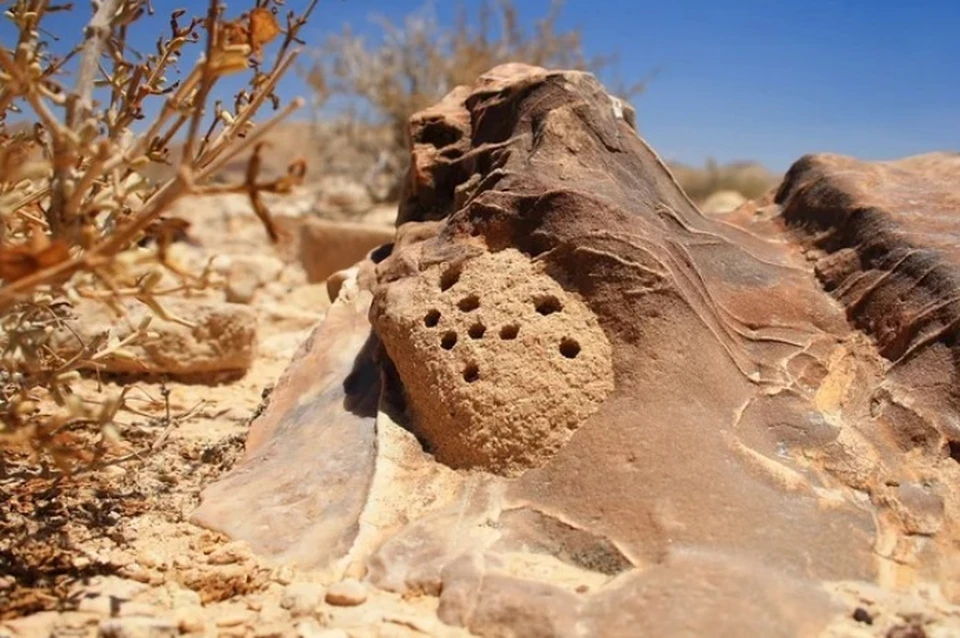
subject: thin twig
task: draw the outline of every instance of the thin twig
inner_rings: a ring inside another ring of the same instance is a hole
[[[82,51],[80,64],[74,89],[69,99],[73,103],[68,107],[67,126],[75,131],[89,115],[92,108],[92,98],[99,61],[103,48],[111,33],[112,24],[120,4],[120,0],[99,0],[99,6],[85,29],[85,40]]]

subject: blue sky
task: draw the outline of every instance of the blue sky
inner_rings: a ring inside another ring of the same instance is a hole
[[[700,165],[709,155],[720,161],[756,160],[779,172],[804,153],[822,151],[845,153],[867,159],[885,159],[934,150],[960,151],[960,3],[952,0],[913,2],[853,0],[786,2],[691,0],[652,3],[635,0],[567,0],[560,23],[563,28],[581,28],[587,54],[620,53],[619,74],[623,80],[643,79],[654,67],[661,67],[646,93],[635,99],[641,133],[665,158]],[[376,40],[378,29],[368,18],[374,13],[397,19],[424,6],[423,0],[322,0],[304,33],[310,45],[350,23],[354,31]],[[89,15],[86,3],[80,0],[71,14],[55,15],[48,25],[58,34],[79,28]],[[516,0],[523,20],[529,23],[546,13],[550,0]],[[159,15],[179,6],[202,12],[203,2],[153,0]],[[435,0],[434,7],[440,23],[452,21],[457,4],[451,0]],[[296,76],[289,76],[281,88],[284,97],[305,93]],[[226,0],[231,14],[240,12],[247,4]],[[1,26],[0,41],[10,43],[10,27]],[[305,0],[287,0],[290,7],[302,7]],[[468,9],[479,2],[464,0]]]

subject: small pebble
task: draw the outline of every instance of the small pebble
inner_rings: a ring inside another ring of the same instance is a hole
[[[244,562],[249,556],[249,551],[246,545],[242,543],[228,543],[210,553],[206,561],[212,565],[226,565]]]
[[[175,614],[178,620],[178,627],[181,633],[200,633],[206,630],[206,624],[204,618],[204,609],[201,607],[188,607],[180,607],[175,610]]]
[[[164,560],[156,551],[150,550],[146,550],[139,553],[137,557],[138,562],[143,566],[147,568],[157,568],[164,564]]]
[[[126,578],[145,584],[158,584],[162,581],[162,577],[154,573],[135,563],[124,567],[119,573]]]
[[[230,627],[234,627],[246,624],[252,622],[255,616],[253,613],[246,610],[236,610],[227,612],[216,619],[216,624],[218,628]]]
[[[293,569],[286,565],[285,565],[278,568],[274,571],[272,576],[274,580],[282,585],[290,585],[294,580],[294,573]]]
[[[315,621],[310,619],[297,623],[296,628],[298,638],[349,638],[349,636],[344,630],[337,628],[333,629],[323,628]]]
[[[285,638],[290,635],[288,631],[289,625],[286,623],[262,624],[258,622],[254,628],[253,638]]]
[[[328,604],[338,606],[354,606],[362,604],[367,600],[367,591],[365,586],[355,579],[347,579],[331,585],[327,591],[325,599]]]
[[[106,619],[99,624],[99,638],[172,638],[179,635],[179,629],[175,624],[165,619],[161,619],[136,616],[135,617],[117,618]]]
[[[288,610],[294,616],[300,616],[311,615],[322,602],[324,595],[324,588],[319,584],[307,582],[296,582],[286,586],[280,603],[281,607]]]

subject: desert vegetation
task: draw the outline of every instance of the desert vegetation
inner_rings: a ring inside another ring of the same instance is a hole
[[[66,470],[72,457],[101,457],[117,411],[128,409],[125,392],[95,403],[80,400],[69,387],[81,369],[97,370],[102,359],[125,357],[131,344],[150,335],[151,315],[190,325],[191,317],[173,317],[163,300],[212,285],[210,271],[191,272],[168,258],[167,245],[190,221],[166,214],[174,203],[187,196],[232,192],[245,194],[265,226],[265,240],[277,237],[261,193],[286,193],[303,178],[305,166],[293,161],[286,176],[266,181],[259,176],[259,153],[264,136],[302,103],[280,104],[273,91],[279,79],[291,69],[301,46],[297,36],[313,9],[313,3],[300,15],[267,0],[231,17],[219,3],[211,2],[205,15],[191,16],[181,9],[166,17],[166,28],[151,50],[140,50],[126,37],[134,22],[157,19],[147,1],[111,0],[100,2],[83,33],[57,34],[78,40],[64,55],[53,55],[45,21],[53,12],[78,10],[33,0],[17,0],[4,15],[18,30],[16,47],[0,47],[0,288],[0,345],[3,355],[0,403],[3,441],[25,442]],[[105,330],[92,340],[76,340],[73,348],[51,345],[80,299],[94,300],[123,315],[130,299],[151,310],[133,333],[119,342]],[[212,185],[210,180],[233,156],[248,149],[252,152],[242,181]],[[211,99],[223,77],[240,73],[249,74],[249,83],[228,103]],[[143,176],[152,164],[170,164],[170,146],[181,145],[172,175],[157,183]],[[73,442],[78,430],[98,429],[98,443],[91,447]],[[265,107],[275,112],[259,125],[253,119]],[[173,80],[179,66],[187,67],[181,79]]]
[[[712,194],[723,191],[734,191],[748,199],[760,197],[777,183],[778,177],[762,166],[753,162],[733,162],[726,164],[721,164],[709,157],[701,168],[677,163],[671,164],[671,170],[686,193],[696,202],[704,202]]]
[[[382,127],[386,134],[376,151],[375,160],[402,174],[408,147],[408,120],[412,114],[436,102],[456,86],[469,85],[482,73],[499,64],[510,62],[522,62],[550,68],[586,70],[598,74],[615,83],[611,90],[627,100],[642,95],[650,77],[628,83],[618,80],[617,55],[589,56],[584,52],[581,30],[563,29],[558,22],[563,9],[562,0],[554,0],[547,13],[537,19],[533,29],[525,29],[520,19],[518,6],[511,0],[482,0],[472,12],[463,2],[459,3],[455,23],[441,26],[426,5],[397,24],[383,17],[373,16],[380,38],[372,42],[356,34],[347,24],[341,32],[331,35],[312,51],[311,63],[300,70],[313,92],[314,105],[321,108],[331,99],[342,105],[337,115],[351,123],[339,128],[363,145],[372,130]]]

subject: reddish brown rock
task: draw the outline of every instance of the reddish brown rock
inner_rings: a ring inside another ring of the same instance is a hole
[[[923,412],[950,441],[960,441],[960,423],[956,417],[960,403],[960,229],[957,218],[960,207],[960,154],[933,153],[885,163],[868,163],[837,155],[805,156],[790,169],[776,196],[784,220],[809,249],[818,276],[825,289],[843,305],[851,322],[876,341],[880,354],[890,361],[891,376],[910,387],[913,396],[922,395]]]
[[[288,375],[291,389],[322,371],[326,390],[270,404],[254,429],[248,460],[205,496],[205,511],[218,510],[218,528],[308,566],[340,566],[391,592],[440,596],[440,618],[481,635],[815,635],[846,612],[823,585],[835,580],[883,584],[928,582],[949,592],[955,582],[959,465],[944,453],[946,426],[931,421],[926,406],[937,405],[943,422],[958,418],[949,392],[930,377],[891,368],[889,346],[821,287],[828,269],[840,282],[855,281],[864,238],[817,247],[821,232],[802,242],[805,188],[782,187],[778,202],[711,218],[697,210],[653,151],[635,134],[629,112],[588,74],[506,64],[412,118],[412,163],[393,242],[337,278],[341,304],[353,303],[349,329],[333,309],[324,330],[329,346],[313,341]],[[379,410],[370,421],[353,421],[335,382],[337,370],[346,389],[358,387],[344,363],[349,355],[368,366],[370,354],[334,342],[362,335],[365,298],[383,383],[363,386],[379,395]],[[343,529],[335,546],[311,544],[308,524],[268,543],[269,531],[292,510],[281,495],[297,475],[319,530]],[[835,245],[839,256],[815,270],[807,257]],[[330,449],[355,451],[359,458],[344,474],[340,454],[327,461]],[[561,350],[565,336],[581,346],[573,358]],[[524,339],[493,332],[513,322]],[[546,295],[555,300],[541,313],[537,300]],[[240,525],[253,508],[257,526]],[[584,369],[561,367],[583,356]],[[243,503],[250,493],[259,495],[254,508]]]

